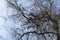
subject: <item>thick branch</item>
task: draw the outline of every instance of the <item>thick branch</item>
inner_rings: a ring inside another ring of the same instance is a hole
[[[15,0],[14,0],[16,4],[16,5],[9,1],[6,1],[14,7],[14,8],[20,12],[21,12],[22,16],[26,18],[27,19],[29,18],[25,16],[24,13],[18,5]]]
[[[25,35],[30,33],[34,33],[38,35],[49,34],[49,33],[57,35],[57,33],[51,32],[50,32],[38,33],[34,31],[30,31],[32,32],[27,32],[22,34],[20,38],[21,38]]]

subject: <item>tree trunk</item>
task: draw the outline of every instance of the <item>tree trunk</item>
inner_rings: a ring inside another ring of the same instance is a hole
[[[58,21],[54,20],[53,21],[53,22],[55,26],[53,26],[53,27],[57,33],[57,40],[60,40],[59,36],[59,32]]]

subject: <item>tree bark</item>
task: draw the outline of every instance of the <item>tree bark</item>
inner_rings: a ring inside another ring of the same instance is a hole
[[[59,30],[58,21],[56,20],[52,20],[52,22],[53,22],[55,26],[54,25],[55,30],[57,33],[57,40],[60,40],[59,35]]]

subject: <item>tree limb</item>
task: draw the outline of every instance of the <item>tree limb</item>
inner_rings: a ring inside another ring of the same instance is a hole
[[[20,37],[21,39],[25,34],[34,33],[38,35],[48,34],[51,33],[57,35],[57,33],[51,32],[50,32],[38,33],[34,31],[30,31],[32,32],[27,32],[22,34]]]
[[[14,8],[20,12],[21,12],[22,16],[26,18],[27,19],[29,18],[25,16],[24,13],[18,5],[15,0],[14,0],[16,4],[16,5],[9,1],[6,1],[14,7]]]

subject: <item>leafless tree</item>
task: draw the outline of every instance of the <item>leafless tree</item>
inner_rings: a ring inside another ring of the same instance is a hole
[[[31,10],[35,12],[30,12],[29,10],[25,9],[21,4],[19,5],[17,3],[16,0],[13,0],[11,1],[11,0],[7,0],[8,3],[8,2],[10,7],[11,7],[19,12],[18,15],[11,15],[11,17],[13,17],[16,16],[17,18],[24,17],[22,20],[25,18],[26,19],[26,22],[23,24],[23,26],[28,25],[28,27],[27,28],[29,29],[29,28],[33,28],[34,29],[35,28],[35,30],[34,31],[30,31],[30,32],[25,32],[26,33],[20,34],[16,32],[18,34],[21,36],[17,39],[20,40],[20,39],[22,40],[21,38],[25,35],[28,35],[27,37],[29,36],[30,33],[34,33],[38,35],[43,35],[45,39],[46,40],[45,36],[44,36],[44,34],[49,34],[50,32],[51,34],[57,35],[57,40],[60,40],[60,31],[59,31],[59,24],[58,24],[58,20],[60,20],[59,16],[60,17],[60,14],[58,13],[58,14],[55,14],[56,12],[55,12],[54,0],[48,0],[46,1],[46,4],[43,4],[45,2],[45,0],[35,0],[34,6],[38,6],[40,10],[40,11],[37,13],[34,10],[33,8]],[[46,31],[46,26],[48,26],[52,28],[52,31]],[[24,11],[28,11],[29,12],[29,14],[27,13],[26,15]],[[42,27],[44,27],[45,26],[45,28],[42,29]],[[29,24],[31,24],[30,26]],[[45,22],[47,22],[45,23]],[[28,38],[27,39],[28,40]],[[27,14],[28,14],[28,15]],[[20,20],[20,19],[19,20]],[[46,23],[47,23],[47,24]],[[46,25],[45,25],[46,24]],[[49,25],[50,25],[50,26]]]

